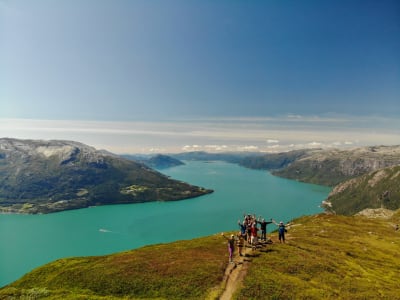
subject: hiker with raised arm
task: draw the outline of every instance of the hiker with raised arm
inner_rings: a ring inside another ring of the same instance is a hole
[[[251,241],[252,249],[255,250],[257,246],[258,242],[258,232],[257,223],[255,220],[251,228]]]
[[[228,240],[227,246],[228,245],[229,258],[229,262],[232,263],[233,263],[233,256],[235,244],[235,238],[233,234],[229,238],[224,235],[224,233],[221,233],[221,236]]]
[[[244,245],[244,234],[243,236],[242,232],[238,232],[237,238],[237,242],[238,252],[239,256],[243,256],[243,252],[242,252]]]
[[[241,223],[239,219],[238,221],[238,225],[240,228],[241,235],[244,237],[246,237],[246,227],[247,225],[245,220]]]
[[[250,218],[248,218],[246,226],[247,239],[246,239],[248,244],[251,244],[251,230],[252,222]]]
[[[278,230],[279,238],[280,243],[285,243],[285,234],[287,231],[283,222],[281,220],[279,224],[274,220],[272,220],[273,223],[278,226]]]
[[[256,222],[259,223],[261,227],[260,226],[261,230],[261,240],[265,241],[267,240],[266,235],[267,229],[267,225],[273,223],[271,218],[271,221],[267,221],[263,218],[261,222],[259,217],[259,220]]]

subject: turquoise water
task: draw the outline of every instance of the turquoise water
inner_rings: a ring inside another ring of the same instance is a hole
[[[156,202],[141,204],[104,206],[45,215],[0,215],[0,287],[17,279],[34,268],[56,259],[64,257],[98,255],[107,254],[135,248],[145,245],[199,237],[225,231],[238,229],[237,222],[245,212],[260,215],[264,217],[286,222],[298,216],[321,212],[319,205],[328,195],[331,188],[301,183],[272,176],[268,172],[247,169],[237,165],[220,162],[186,162],[186,165],[164,170],[163,173],[177,179],[215,190],[212,194],[188,200],[172,202]],[[276,227],[269,225],[269,232]]]

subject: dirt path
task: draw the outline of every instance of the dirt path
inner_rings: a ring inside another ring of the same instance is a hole
[[[225,271],[224,279],[225,287],[223,292],[218,299],[221,300],[230,300],[235,292],[240,287],[247,272],[249,264],[251,261],[253,256],[256,255],[259,250],[254,250],[249,246],[245,246],[243,250],[244,256],[238,256],[237,252],[234,262],[229,264]]]
[[[236,290],[240,289],[247,272],[249,266],[254,256],[259,255],[258,251],[267,252],[271,248],[273,244],[279,243],[278,237],[275,235],[273,235],[268,237],[270,238],[272,243],[263,243],[255,250],[252,249],[251,246],[246,244],[243,250],[243,256],[239,256],[237,252],[235,252],[235,256],[234,263],[230,263],[226,268],[223,280],[223,290],[222,294],[217,298],[220,300],[228,300],[232,299],[232,297]],[[286,241],[291,240],[292,238],[289,233],[286,236]],[[302,224],[290,225],[293,226],[298,226]]]

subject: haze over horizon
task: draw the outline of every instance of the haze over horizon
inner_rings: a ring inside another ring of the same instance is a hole
[[[52,1],[0,0],[0,137],[75,140],[117,153],[163,153],[198,150],[215,151],[282,151],[310,147],[349,147],[369,145],[400,145],[400,1],[377,1],[230,1]]]

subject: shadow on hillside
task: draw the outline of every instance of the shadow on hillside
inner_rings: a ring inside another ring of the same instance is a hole
[[[269,248],[267,249],[260,249],[259,252],[267,253],[271,252],[275,252],[276,250]]]

